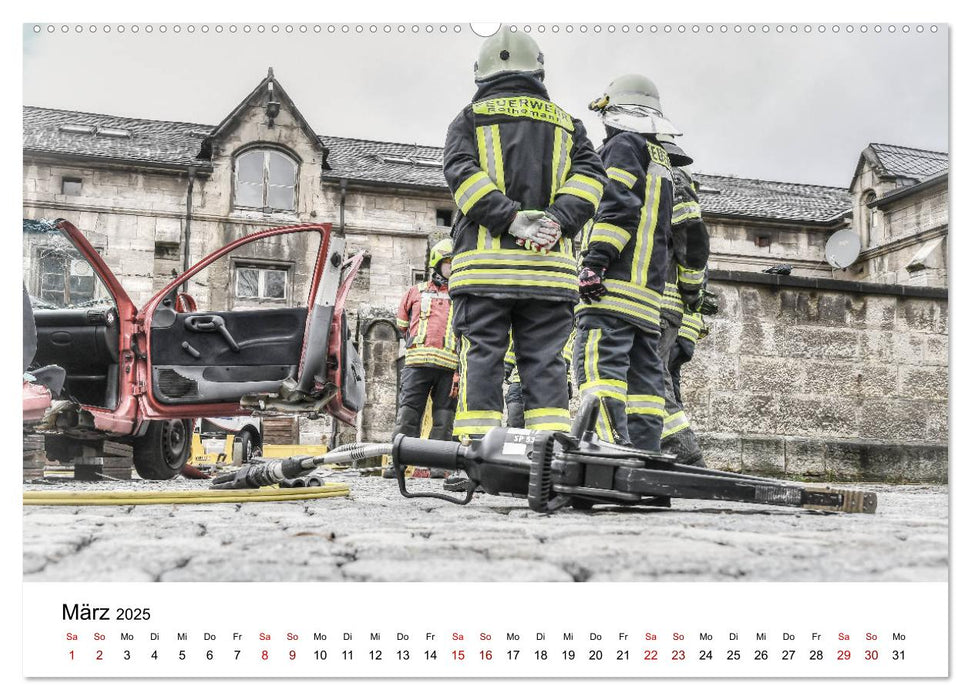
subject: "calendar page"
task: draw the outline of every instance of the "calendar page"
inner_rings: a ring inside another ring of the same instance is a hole
[[[525,22],[512,7],[504,22],[431,21],[418,10],[347,20],[320,6],[304,20],[236,21],[237,12],[200,21],[131,21],[72,9],[22,23],[22,291],[23,357],[22,598],[22,676],[29,688],[64,692],[52,679],[209,679],[209,683],[258,679],[395,679],[452,681],[477,694],[486,680],[535,679],[552,691],[568,679],[620,684],[669,679],[674,693],[694,679],[855,679],[859,682],[948,679],[961,661],[952,653],[949,454],[950,276],[960,274],[950,252],[950,25],[912,6],[905,21],[725,21],[725,9],[688,21],[652,21],[646,8],[603,20]]]

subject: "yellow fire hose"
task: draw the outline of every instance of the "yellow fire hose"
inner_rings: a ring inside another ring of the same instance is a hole
[[[23,506],[65,506],[106,505],[111,506],[134,505],[225,503],[302,500],[349,496],[350,490],[346,484],[328,483],[320,487],[289,488],[281,489],[275,486],[255,489],[227,490],[218,491],[208,490],[150,491],[58,491],[54,490],[24,491],[23,496]]]

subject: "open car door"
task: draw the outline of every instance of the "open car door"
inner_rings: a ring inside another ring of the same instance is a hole
[[[55,396],[64,392],[60,415],[51,415],[49,429],[56,424],[63,432],[72,429],[80,436],[89,431],[102,431],[123,435],[131,433],[136,423],[136,404],[129,390],[128,378],[133,362],[129,334],[137,313],[137,308],[99,252],[74,224],[64,219],[50,220],[23,219],[23,240],[25,305],[24,362],[33,371],[59,374]],[[79,413],[72,418],[66,414]]]
[[[203,259],[156,294],[139,313],[135,343],[138,360],[137,390],[144,419],[161,419],[227,416],[254,412],[314,415],[326,413],[353,423],[363,399],[363,369],[344,326],[344,303],[364,253],[344,261],[344,240],[332,234],[330,224],[308,224],[266,230],[241,237]]]

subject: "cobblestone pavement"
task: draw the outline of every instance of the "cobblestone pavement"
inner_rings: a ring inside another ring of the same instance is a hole
[[[788,508],[678,500],[671,509],[625,509],[600,506],[590,512],[562,511],[550,516],[530,512],[524,500],[480,494],[465,508],[433,500],[406,500],[398,494],[395,481],[338,474],[328,479],[348,483],[352,496],[309,501],[193,505],[24,507],[23,572],[26,581],[269,581],[338,580],[361,581],[587,581],[606,580],[945,581],[948,563],[948,496],[946,486],[864,486],[880,493],[877,515],[824,514]],[[206,489],[207,483],[180,479],[169,482],[76,483],[70,480],[25,484],[25,489]],[[413,480],[414,485],[441,489],[441,481]]]

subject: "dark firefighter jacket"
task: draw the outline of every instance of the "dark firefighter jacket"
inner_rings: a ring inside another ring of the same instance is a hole
[[[667,242],[669,238],[673,203],[673,188],[669,157],[663,148],[643,134],[616,131],[609,136],[599,151],[609,177],[602,202],[593,223],[584,236],[582,265],[593,268],[607,268],[603,279],[608,292],[598,302],[578,304],[577,314],[595,312],[617,316],[649,331],[659,331],[660,307],[667,265]]]
[[[674,188],[674,203],[672,215],[671,246],[669,253],[667,278],[662,303],[665,312],[680,317],[683,312],[681,291],[694,292],[702,287],[709,254],[709,235],[703,219],[695,183],[688,174],[680,168],[673,168]]]
[[[454,229],[454,252],[450,291],[453,296],[467,294],[511,298],[543,298],[575,302],[578,298],[576,268],[572,238],[597,209],[607,178],[602,164],[581,123],[551,101],[541,80],[520,74],[482,82],[473,100],[449,126],[444,153],[444,174],[462,216]],[[561,224],[562,238],[547,254],[524,250],[507,231],[518,210],[547,210]]]

